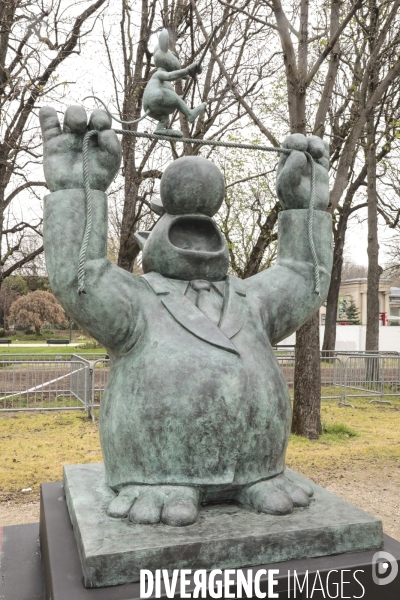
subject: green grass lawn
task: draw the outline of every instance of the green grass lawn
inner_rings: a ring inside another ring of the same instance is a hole
[[[63,464],[98,462],[102,460],[99,440],[97,423],[92,423],[83,411],[69,412],[0,413],[0,501],[12,500],[25,503],[28,499],[20,490],[31,487],[33,491],[29,496],[30,501],[38,499],[40,482],[61,480]],[[400,397],[393,406],[368,404],[368,399],[354,399],[355,408],[339,407],[336,401],[326,401],[322,403],[322,417],[324,433],[316,442],[295,436],[291,436],[287,454],[287,465],[314,480],[341,473],[345,470],[363,470],[366,478],[373,477],[376,472],[400,469]]]
[[[105,354],[106,352],[105,348],[82,348],[78,346],[68,346],[60,345],[54,346],[22,347],[4,346],[3,348],[0,344],[0,356],[18,355],[37,354],[41,355],[46,354],[56,355],[65,354]],[[80,344],[84,346],[84,343]]]

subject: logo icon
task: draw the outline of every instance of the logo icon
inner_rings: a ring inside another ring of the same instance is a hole
[[[383,551],[379,551],[374,554],[372,561],[372,577],[375,584],[380,585],[387,585],[393,581],[397,577],[398,571],[398,563],[394,556],[387,552]]]

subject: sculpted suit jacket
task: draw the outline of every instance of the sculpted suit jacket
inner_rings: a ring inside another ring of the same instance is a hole
[[[111,370],[100,413],[100,436],[108,483],[114,490],[127,483],[168,484],[185,484],[222,487],[252,483],[282,472],[285,465],[285,453],[290,430],[291,408],[288,390],[271,346],[292,333],[316,311],[327,295],[332,261],[331,215],[316,210],[314,238],[320,268],[321,298],[314,293],[312,260],[307,237],[307,210],[290,210],[280,213],[278,258],[275,266],[244,281],[232,276],[219,283],[220,315],[210,319],[187,294],[189,283],[170,280],[154,272],[137,277],[113,265],[107,257],[107,202],[105,193],[93,191],[93,227],[87,255],[86,294],[77,296],[78,257],[85,224],[85,202],[83,190],[60,190],[45,197],[44,239],[46,260],[52,290],[71,318],[82,325],[107,348],[111,359]]]

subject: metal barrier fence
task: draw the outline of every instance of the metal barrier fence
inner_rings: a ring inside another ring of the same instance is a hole
[[[343,395],[343,364],[338,357],[326,358],[321,359],[321,399],[342,399]],[[291,397],[293,397],[294,389],[294,382],[295,360],[294,355],[290,354],[289,355],[276,357],[283,372],[288,385]]]
[[[322,356],[320,360],[321,370],[321,399],[339,399],[339,405],[354,407],[349,400],[353,398],[368,398],[370,403],[376,402],[386,404],[393,404],[388,398],[400,400],[400,357],[398,353],[390,352],[378,354],[369,354],[365,353],[355,355],[344,353],[335,357]],[[291,353],[285,356],[279,355],[275,356],[282,369],[292,397],[294,392],[294,378],[295,356]]]
[[[3,364],[0,369],[0,411],[61,410],[59,409],[70,410],[86,408],[89,398],[78,398],[72,391],[72,380],[78,375],[84,379],[88,376],[88,371],[86,366],[80,362],[74,360],[66,361],[27,360],[25,361],[15,361]]]
[[[351,356],[360,356],[373,354],[387,356],[400,356],[400,352],[396,351],[379,351],[373,352],[369,351],[337,350],[321,350],[320,352],[321,358],[332,358],[337,357],[341,358]],[[278,356],[295,356],[295,345],[287,346],[280,346],[278,345],[273,347],[274,353]]]
[[[351,356],[347,358],[344,364],[344,398],[343,405],[352,406],[348,399],[362,397],[371,398],[370,403],[376,402],[380,403],[393,404],[390,400],[383,399],[399,397],[400,391],[400,360],[399,356],[381,355],[371,355]]]
[[[71,387],[71,393],[77,400],[81,402],[85,409],[89,410],[91,399],[92,377],[92,373],[91,362],[82,356],[72,354],[71,361],[82,365],[83,369],[74,370],[71,375],[70,385]]]
[[[24,361],[22,362],[30,361],[28,362],[45,361],[71,361],[71,353],[66,354],[62,353],[58,354],[49,353],[39,354],[28,354],[0,354],[0,369],[5,365],[16,361],[19,362]]]
[[[93,420],[94,418],[94,409],[100,407],[101,399],[107,383],[109,375],[110,361],[107,357],[94,361],[93,366],[93,383],[92,387],[91,404],[91,414]]]
[[[364,356],[368,356],[372,354],[380,356],[400,356],[400,352],[396,351],[373,351],[375,352],[367,351],[361,351],[339,350],[334,351],[330,350],[321,350],[321,357],[335,357]]]
[[[94,410],[100,406],[101,400],[109,375],[110,362],[108,358],[95,356],[68,355],[68,360],[63,354],[62,359],[55,360],[53,354],[50,359],[31,355],[15,360],[3,355],[0,359],[0,411],[29,410],[85,409],[94,421]],[[342,406],[353,406],[350,401],[354,398],[367,398],[370,403],[375,402],[391,404],[391,400],[400,398],[400,356],[395,354],[370,355],[366,354],[350,355],[346,354],[333,357],[321,357],[321,396],[322,400],[337,399]],[[294,389],[295,356],[291,353],[287,355],[277,355],[277,359],[284,374],[292,397]]]
[[[0,354],[0,368],[6,364],[16,361],[18,362],[25,361],[33,362],[34,361],[71,361],[71,357],[77,357],[92,361],[104,358],[104,353],[87,353],[83,354],[59,353],[30,354],[30,353],[25,354]]]

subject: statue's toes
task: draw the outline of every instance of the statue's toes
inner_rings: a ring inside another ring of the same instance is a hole
[[[183,487],[179,488],[175,488],[169,492],[166,498],[161,518],[162,522],[167,525],[177,527],[190,525],[197,521],[199,502],[199,494],[196,489],[187,487]]]
[[[268,480],[257,483],[242,491],[239,498],[240,503],[251,507],[258,511],[268,514],[277,515],[283,515],[291,513],[293,510],[293,502],[290,496],[286,493],[275,487],[272,480]]]
[[[208,103],[204,102],[199,105],[191,110],[191,114],[188,118],[189,123],[193,123],[197,117],[201,115],[206,110],[207,104]]]
[[[275,487],[282,492],[288,495],[291,499],[295,507],[305,507],[309,505],[311,500],[309,496],[304,489],[288,480],[284,475],[281,475],[276,477],[272,480]]]
[[[132,523],[143,524],[155,524],[160,522],[162,509],[164,502],[164,495],[160,489],[151,486],[143,491],[142,491],[130,510],[129,515],[129,519]]]
[[[132,506],[139,494],[139,490],[137,486],[131,485],[125,487],[121,489],[118,496],[111,501],[107,509],[108,516],[116,518],[123,518],[127,516]]]
[[[310,498],[314,495],[314,491],[311,486],[310,484],[305,481],[301,480],[302,481],[293,481],[290,476],[285,475],[285,478],[290,482],[296,486],[302,489]]]

